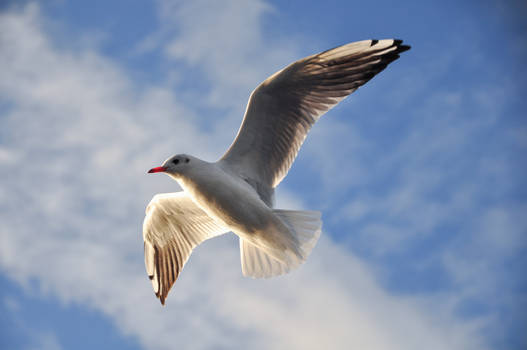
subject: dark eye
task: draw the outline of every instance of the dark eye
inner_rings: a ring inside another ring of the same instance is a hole
[[[179,159],[174,159],[173,162],[174,164],[178,164],[179,163]]]
[[[190,160],[187,158],[185,158],[185,163],[188,163]]]

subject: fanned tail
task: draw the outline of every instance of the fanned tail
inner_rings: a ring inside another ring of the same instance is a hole
[[[295,252],[295,254],[287,254],[288,258],[287,261],[281,261],[266,253],[264,249],[260,248],[244,239],[240,237],[240,248],[242,268],[242,272],[244,276],[250,276],[256,278],[267,278],[280,275],[288,272],[300,266],[307,258],[316,244],[320,236],[322,223],[321,218],[321,213],[316,211],[300,211],[275,209],[273,211],[289,229],[294,238],[290,244],[295,245],[287,248],[291,252]]]

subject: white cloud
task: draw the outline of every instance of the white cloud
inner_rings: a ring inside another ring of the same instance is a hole
[[[167,76],[176,77],[174,85],[181,88],[177,93],[185,95],[185,103],[206,115],[210,115],[219,110],[223,113],[223,118],[206,118],[206,124],[210,127],[215,128],[217,140],[225,147],[216,148],[215,157],[221,156],[235,136],[241,121],[250,92],[269,75],[283,68],[287,63],[300,58],[295,51],[296,47],[294,42],[282,40],[276,37],[270,42],[266,41],[261,31],[264,15],[275,12],[273,7],[264,1],[256,0],[249,1],[231,0],[214,3],[202,0],[189,2],[169,0],[158,0],[161,20],[161,28],[146,40],[151,49],[157,47],[166,59],[178,65],[167,67]],[[184,65],[193,76],[190,82],[182,78],[181,69]]]
[[[203,156],[213,156],[224,146],[223,125],[202,132],[196,122],[194,105],[183,104],[167,86],[137,87],[118,64],[90,49],[72,52],[65,48],[57,48],[45,32],[37,5],[32,4],[19,11],[3,13],[0,18],[0,97],[8,103],[1,121],[2,223],[0,230],[0,266],[10,278],[25,286],[28,293],[56,294],[62,302],[88,305],[110,316],[124,333],[136,335],[145,347],[154,349],[189,348],[317,349],[321,348],[414,349],[483,349],[478,323],[458,319],[449,309],[441,313],[442,298],[417,299],[390,295],[377,284],[370,269],[324,235],[307,265],[290,275],[270,280],[250,280],[241,277],[237,241],[227,236],[207,242],[196,250],[168,299],[166,308],[161,308],[154,296],[143,268],[141,226],[145,205],[153,194],[178,187],[167,178],[145,176],[144,171],[177,149]],[[220,92],[225,87],[245,86],[256,78],[244,75],[262,71],[253,53],[266,51],[269,60],[290,54],[281,48],[261,46],[258,18],[269,8],[262,2],[242,3],[246,19],[236,22],[239,2],[212,9],[197,4],[177,4],[175,20],[179,25],[177,37],[166,46],[171,55],[199,66],[211,76],[212,105],[220,101],[231,107],[240,92]],[[210,57],[206,54],[219,49],[210,43],[228,42],[231,49],[242,53],[234,62],[227,59],[234,53],[221,50]],[[203,19],[215,18],[210,29],[206,20],[182,21],[185,11],[198,12]],[[226,25],[233,26],[219,37],[206,37],[208,33]],[[283,193],[281,203],[299,203],[294,194]],[[30,279],[39,280],[40,291],[30,290]],[[43,341],[53,349],[53,338]],[[226,67],[226,74],[216,71],[217,67]],[[204,46],[191,54],[198,44]]]

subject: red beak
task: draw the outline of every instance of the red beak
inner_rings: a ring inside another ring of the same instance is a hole
[[[162,166],[160,167],[156,167],[149,170],[148,173],[166,172],[166,168]]]

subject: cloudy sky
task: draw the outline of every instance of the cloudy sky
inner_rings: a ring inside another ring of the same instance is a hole
[[[276,1],[75,1],[0,1],[0,348],[9,349],[349,349],[526,349],[527,269],[527,173],[526,72],[527,52],[526,5],[521,1],[411,1],[394,7],[391,1],[280,2]],[[324,222],[323,235],[307,263],[291,274],[270,280],[251,280],[241,276],[237,238],[231,234],[206,242],[195,251],[162,308],[155,297],[143,266],[142,222],[145,208],[153,194],[180,190],[167,176],[149,176],[144,173],[174,153],[189,153],[211,161],[222,155],[236,134],[250,92],[261,80],[297,59],[353,40],[403,38],[413,49],[321,119],[310,134],[292,170],[276,192],[280,208],[321,210]]]

